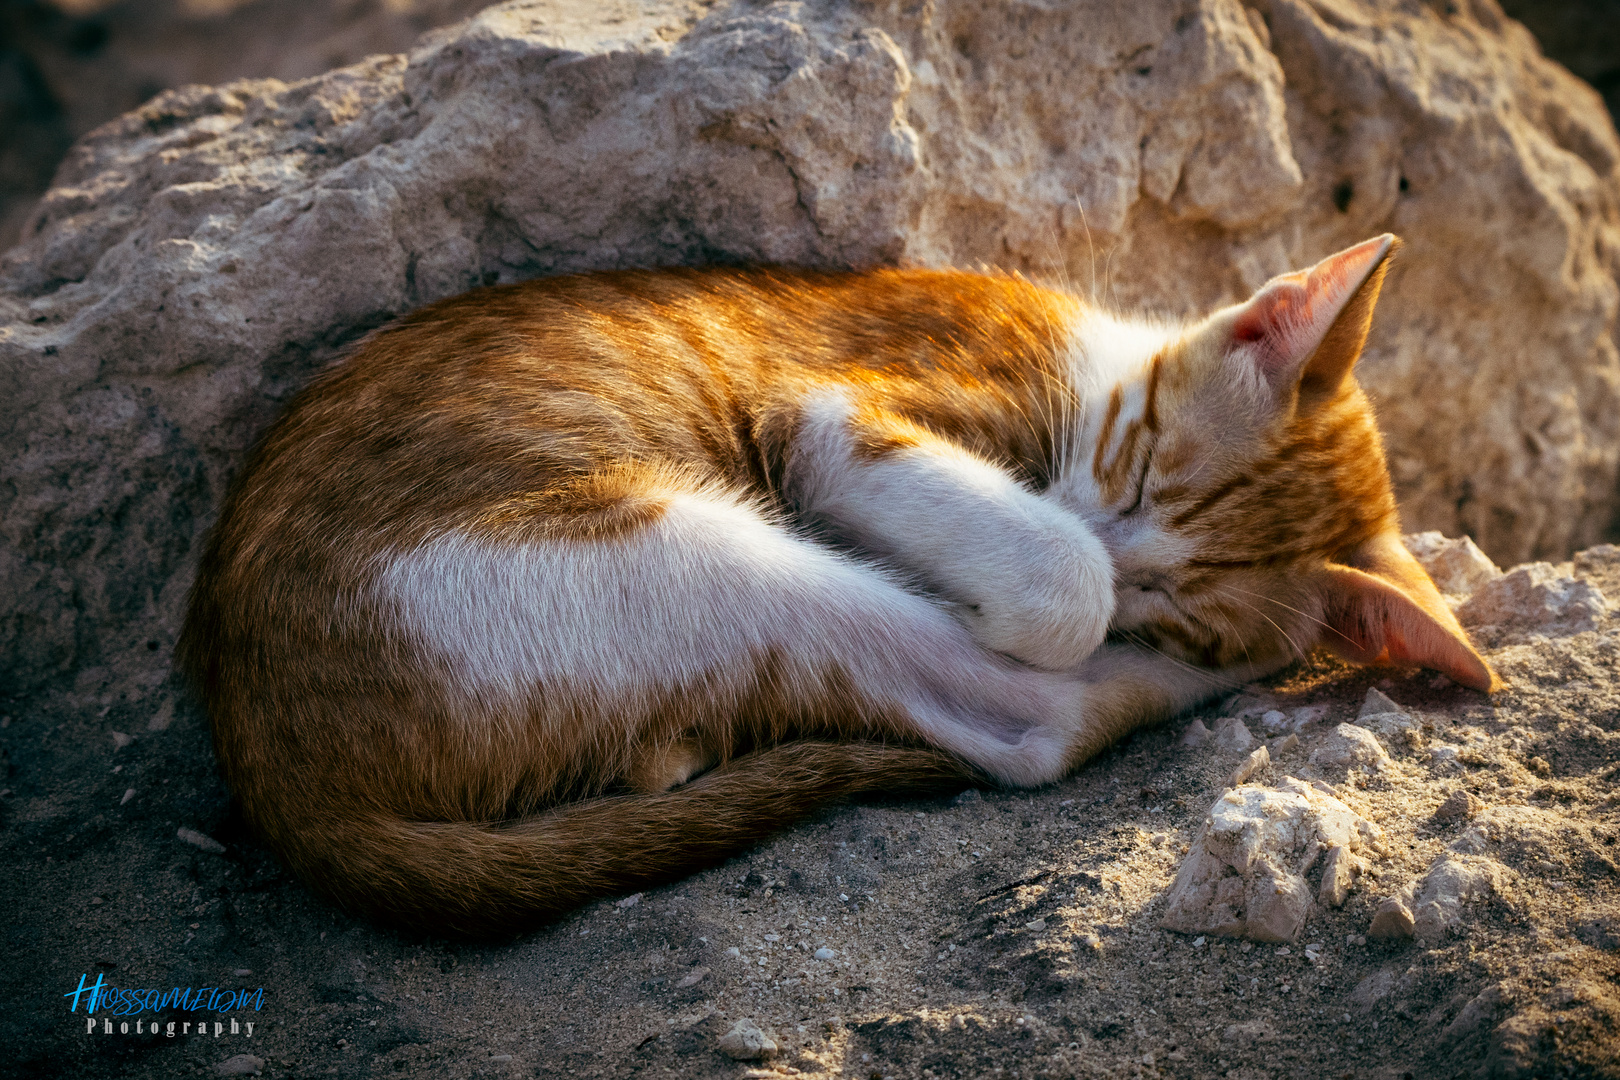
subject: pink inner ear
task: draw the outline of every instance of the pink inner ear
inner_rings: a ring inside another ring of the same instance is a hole
[[[1329,566],[1324,578],[1324,621],[1326,629],[1321,643],[1345,658],[1358,663],[1411,664],[1439,670],[1463,685],[1490,692],[1502,683],[1476,650],[1432,586],[1409,593],[1394,581],[1349,567]]]
[[[1395,238],[1385,235],[1329,257],[1311,268],[1273,278],[1241,309],[1230,330],[1234,344],[1254,348],[1254,360],[1274,389],[1292,380],[1321,343],[1345,307],[1393,245]]]

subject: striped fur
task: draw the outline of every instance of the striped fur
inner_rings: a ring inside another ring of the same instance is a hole
[[[839,797],[987,779],[1021,786],[1051,781],[1125,733],[1328,644],[1362,661],[1430,664],[1482,689],[1495,681],[1396,537],[1395,511],[1372,413],[1351,375],[1394,238],[1380,238],[1270,284],[1249,302],[1188,326],[1124,320],[1015,277],[944,271],[659,270],[576,276],[484,290],[435,304],[376,332],[299,396],[261,442],[227,500],[200,567],[179,655],[208,704],[221,770],[254,827],[310,883],[359,910],[403,925],[474,934],[518,931],[591,897],[679,876]]]

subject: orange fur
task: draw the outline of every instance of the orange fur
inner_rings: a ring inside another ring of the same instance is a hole
[[[845,408],[850,470],[942,465],[1006,478],[1006,499],[1057,499],[1077,529],[1095,528],[1115,573],[1114,642],[1065,674],[1048,674],[981,649],[982,676],[1085,707],[1069,724],[1061,765],[1070,768],[1132,728],[1303,654],[1327,627],[1358,659],[1435,664],[1477,687],[1495,680],[1415,565],[1392,555],[1397,522],[1375,423],[1350,374],[1382,278],[1383,255],[1275,403],[1234,404],[1224,431],[1214,345],[1266,332],[1264,312],[1225,313],[1170,340],[1097,400],[1088,400],[1071,370],[1071,343],[1099,312],[1016,277],[909,269],[839,274],[784,269],[631,271],[546,280],[473,292],[432,305],[376,332],[299,396],[259,445],[228,498],[201,565],[179,653],[208,705],[220,767],[249,820],[297,872],[339,900],[383,919],[450,932],[519,930],[593,896],[673,877],[720,857],[834,798],[1011,774],[940,748],[917,711],[937,696],[970,738],[1023,747],[1040,721],[1029,711],[977,721],[969,687],[873,688],[858,651],[840,659],[835,639],[814,662],[786,647],[753,644],[698,670],[671,665],[664,685],[608,694],[614,673],[534,678],[497,693],[467,673],[478,664],[430,646],[404,606],[415,590],[442,604],[458,585],[429,586],[419,555],[451,536],[494,566],[549,551],[615,561],[707,499],[837,567],[872,565],[873,593],[917,604],[927,626],[978,625],[979,601],[907,553],[908,531],[880,544],[847,521],[806,509],[800,489],[821,475],[808,433],[832,400]],[[559,648],[613,649],[656,672],[666,641],[547,625]],[[595,605],[637,619],[636,595],[603,587]],[[768,593],[751,633],[764,642],[777,622]],[[692,613],[689,634],[715,633],[720,608]],[[406,591],[383,596],[384,565]]]

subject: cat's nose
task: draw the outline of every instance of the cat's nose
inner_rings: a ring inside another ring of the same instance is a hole
[[[1135,588],[1147,591],[1172,592],[1174,581],[1165,573],[1138,568],[1116,574],[1116,588]]]

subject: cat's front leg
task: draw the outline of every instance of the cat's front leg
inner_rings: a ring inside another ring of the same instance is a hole
[[[804,412],[788,459],[787,490],[803,517],[828,526],[854,546],[901,566],[957,605],[957,613],[981,645],[1050,671],[1074,668],[1101,644],[1114,609],[1111,559],[1102,544],[1081,519],[1022,485],[1008,471],[893,413],[858,408],[846,395],[830,394],[811,402]]]
[[[1081,709],[1069,740],[1065,769],[1073,769],[1138,728],[1159,723],[1251,681],[1274,673],[1293,661],[1293,656],[1282,652],[1268,658],[1220,668],[1203,668],[1139,645],[1111,642],[1096,650],[1075,672],[1084,685]]]

